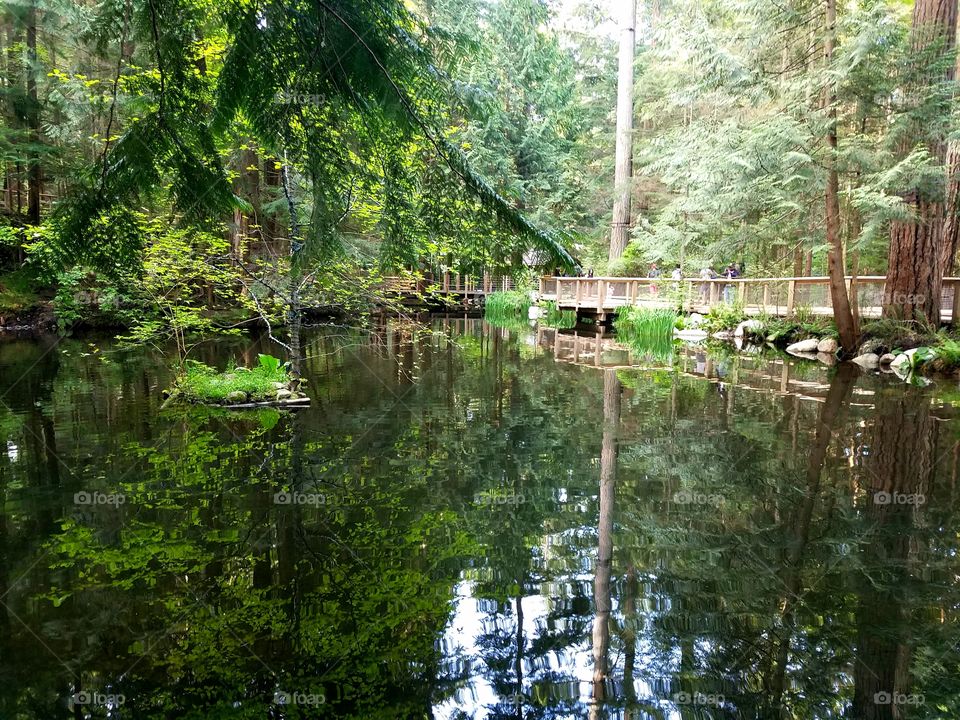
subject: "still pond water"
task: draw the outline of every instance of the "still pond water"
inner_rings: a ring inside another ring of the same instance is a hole
[[[721,718],[960,718],[960,590],[957,390],[954,382],[917,389],[895,380],[752,356],[710,356],[689,350],[655,361],[589,337],[496,328],[478,321],[438,320],[431,331],[397,323],[370,335],[320,330],[308,337],[310,408],[293,414],[159,408],[170,374],[154,351],[118,351],[105,339],[5,338],[0,348],[0,718]],[[211,364],[251,363],[268,344],[237,338],[198,351]]]

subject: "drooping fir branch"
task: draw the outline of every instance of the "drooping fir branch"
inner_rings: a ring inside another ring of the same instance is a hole
[[[367,52],[379,71],[390,85],[411,121],[416,125],[435,149],[438,155],[452,171],[458,175],[484,206],[494,211],[500,221],[534,241],[538,248],[549,253],[554,262],[568,269],[573,269],[578,265],[555,234],[533,225],[527,218],[508,203],[483,177],[473,170],[463,152],[448,141],[438,136],[419,112],[407,94],[395,80],[389,70],[363,37],[338,11],[325,0],[315,1],[345,28]]]

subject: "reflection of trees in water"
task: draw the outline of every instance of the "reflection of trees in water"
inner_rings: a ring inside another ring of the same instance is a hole
[[[956,444],[933,419],[927,394],[898,387],[877,396],[877,411],[850,405],[852,380],[838,373],[823,404],[742,390],[720,398],[711,386],[667,372],[610,375],[556,364],[505,337],[477,332],[453,344],[438,335],[419,334],[413,350],[398,336],[393,354],[367,351],[352,337],[338,343],[307,338],[308,366],[324,365],[311,388],[319,402],[296,418],[155,417],[143,368],[112,368],[104,392],[73,388],[76,376],[100,377],[71,356],[68,373],[53,371],[36,416],[16,430],[22,460],[0,459],[0,482],[14,508],[0,528],[0,581],[6,578],[11,606],[70,667],[64,669],[12,616],[3,651],[0,716],[39,697],[63,697],[74,679],[130,694],[128,711],[147,718],[219,706],[225,717],[241,717],[233,702],[260,718],[275,689],[307,691],[319,681],[330,702],[313,716],[420,716],[479,675],[498,693],[491,717],[642,716],[673,703],[676,692],[724,693],[726,708],[684,708],[734,716],[823,716],[853,702],[863,717],[896,717],[865,703],[885,687],[926,694],[928,704],[913,714],[935,716],[934,701],[955,707],[956,511],[936,465]],[[462,576],[487,610],[471,673],[447,673],[438,647],[453,586]],[[47,462],[54,452],[109,484],[133,466],[123,483],[132,500],[120,513],[98,512],[60,526],[65,497],[81,487],[71,475],[52,476]],[[570,658],[589,659],[591,640],[598,702],[580,706]],[[287,483],[334,499],[325,506],[276,506],[271,495]],[[862,497],[869,489],[927,493],[927,505],[878,507]],[[475,502],[496,495],[523,495],[522,504]],[[683,490],[709,499],[682,505],[673,498]],[[98,432],[90,437],[63,420],[72,417]],[[67,491],[51,502],[52,481]]]

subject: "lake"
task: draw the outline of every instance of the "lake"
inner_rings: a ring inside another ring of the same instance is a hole
[[[305,336],[308,408],[293,413],[160,406],[172,372],[154,349],[122,349],[103,337],[0,338],[0,718],[825,718],[950,718],[960,716],[959,421],[956,381],[920,386],[772,355],[688,349],[653,358],[601,338],[448,318],[426,327],[390,320],[372,332],[314,329]],[[199,346],[194,356],[220,368],[257,363],[257,352],[281,353],[263,339],[235,337]]]

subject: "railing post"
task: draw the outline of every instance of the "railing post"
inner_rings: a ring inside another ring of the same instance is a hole
[[[607,286],[607,281],[603,280],[598,280],[597,289],[598,287],[597,307],[598,311],[602,311],[605,307],[606,294]]]
[[[770,304],[770,288],[769,283],[763,283],[763,312],[767,314],[767,309]]]
[[[450,275],[449,271],[444,271],[443,278],[443,290],[445,294],[449,291],[450,283]]]
[[[790,317],[793,315],[795,299],[796,279],[791,278],[788,283],[787,305],[786,310],[786,317]]]
[[[742,280],[738,280],[738,300],[741,306],[745,306],[746,292],[746,281]]]
[[[582,294],[582,282],[580,278],[575,279],[575,307],[579,308],[580,306]]]
[[[709,300],[709,307],[711,307],[717,303],[719,294],[720,287],[720,283],[714,279],[707,281],[710,283]]]
[[[688,279],[686,282],[687,289],[686,296],[684,299],[683,306],[687,312],[691,312],[693,308],[694,286],[694,281]]]

